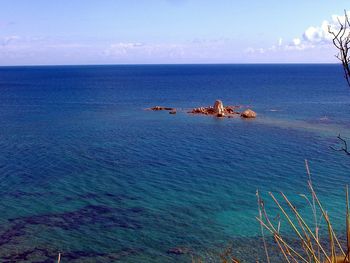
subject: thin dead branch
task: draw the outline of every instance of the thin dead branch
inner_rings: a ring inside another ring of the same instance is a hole
[[[349,87],[350,87],[350,66],[349,68],[350,58],[349,52],[350,44],[350,23],[348,15],[345,9],[344,12],[344,21],[343,21],[338,17],[339,28],[337,29],[333,28],[332,30],[331,26],[328,26],[328,31],[332,36],[333,37],[332,41],[334,46],[338,49],[338,53],[336,56],[338,60],[342,63],[342,65],[344,72],[344,76],[346,80]]]
[[[342,152],[340,151],[347,153],[345,154],[350,155],[350,151],[348,149],[347,141],[343,138],[342,138],[340,134],[336,137],[341,141],[342,145],[340,148],[336,148],[332,146],[330,146],[331,149],[337,151]]]

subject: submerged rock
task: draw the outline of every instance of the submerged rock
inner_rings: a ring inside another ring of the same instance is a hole
[[[246,110],[241,113],[241,117],[246,118],[256,118],[257,115],[256,112],[252,111],[254,110],[248,109]]]
[[[187,248],[177,247],[176,247],[169,249],[167,252],[168,254],[172,254],[179,255],[185,254],[189,252],[189,249]]]
[[[178,112],[174,111],[170,111],[169,114],[176,114]]]

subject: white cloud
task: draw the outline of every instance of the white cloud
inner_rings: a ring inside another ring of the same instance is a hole
[[[10,43],[20,39],[22,38],[16,35],[11,35],[13,36],[6,36],[1,39],[1,44],[2,46],[6,46],[10,44]]]
[[[109,56],[119,56],[126,55],[131,52],[134,52],[141,49],[141,48],[145,46],[143,43],[133,43],[129,42],[125,43],[124,42],[120,42],[118,43],[114,43],[112,44],[104,51],[105,55]]]
[[[333,28],[337,29],[339,26],[337,21],[334,21],[334,18],[331,20],[333,21],[326,21],[328,20],[323,21],[321,25],[317,27],[313,26],[311,26],[305,30],[304,34],[303,35],[303,40],[310,43],[317,44],[326,44],[330,42],[332,38],[331,34],[328,31],[329,25],[332,29]],[[337,17],[333,15],[332,17]]]
[[[319,49],[332,48],[332,35],[328,31],[329,27],[336,32],[339,28],[339,22],[344,23],[345,21],[345,15],[332,15],[330,20],[325,20],[318,26],[309,26],[301,35],[294,38],[290,41],[283,45],[282,37],[278,39],[278,44],[272,46],[268,48],[249,48],[245,51],[248,53],[257,53],[278,52],[289,51],[294,50],[299,51],[311,49]],[[350,15],[350,11],[348,14]]]
[[[215,39],[196,39],[189,41],[171,43],[167,42],[150,43],[126,41],[107,42],[96,39],[76,39],[60,37],[55,37],[33,36],[28,37],[14,36],[0,36],[0,60],[4,64],[64,64],[125,63],[189,63],[230,62],[236,57],[242,54],[236,49],[234,49],[235,43],[232,39],[221,38]]]
[[[294,38],[293,40],[293,44],[296,46],[300,45],[301,43],[301,42],[300,38]]]
[[[121,42],[110,44],[104,51],[104,55],[116,61],[134,61],[140,58],[144,60],[151,61],[155,59],[160,59],[160,61],[166,61],[166,59],[170,59],[169,61],[192,59],[197,60],[197,59],[201,60],[221,58],[227,58],[226,50],[231,50],[230,45],[232,44],[232,40],[224,38],[219,38],[217,39],[193,39],[195,40],[179,43],[155,43]]]
[[[278,46],[282,46],[283,42],[283,39],[280,37],[278,41]]]
[[[135,43],[131,42],[121,42],[117,43],[109,44],[109,47],[104,50],[104,55],[108,57],[123,59],[127,58],[129,59],[139,57],[164,56],[174,57],[177,56],[181,56],[182,52],[183,45],[177,44],[148,44],[136,42]]]

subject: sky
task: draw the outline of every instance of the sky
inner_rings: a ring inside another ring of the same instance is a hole
[[[134,64],[213,63],[334,63],[337,51],[332,45],[327,29],[328,24],[336,28],[336,17],[343,15],[345,9],[350,9],[350,1],[334,0],[252,0],[247,1],[225,0],[58,0],[0,0],[0,65],[68,65],[91,64]]]

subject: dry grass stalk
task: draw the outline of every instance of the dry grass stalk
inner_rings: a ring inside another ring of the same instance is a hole
[[[310,206],[313,214],[314,228],[310,227],[296,208],[284,193],[279,192],[282,202],[278,200],[274,194],[268,193],[297,237],[300,245],[296,247],[289,242],[280,232],[280,220],[276,227],[271,221],[266,211],[263,200],[259,197],[259,192],[257,192],[259,214],[256,218],[262,227],[268,230],[272,235],[286,262],[325,263],[349,263],[350,253],[350,221],[348,189],[346,187],[346,236],[347,238],[346,249],[343,248],[338,239],[333,228],[327,212],[323,207],[313,187],[312,183],[310,170],[307,161],[305,161],[306,169],[308,177],[308,187],[312,197],[311,201],[306,195],[300,195],[306,199]],[[325,220],[328,232],[328,248],[321,242],[319,234],[320,224],[321,220]],[[263,236],[264,247],[267,263],[271,260],[268,254],[264,234]],[[318,220],[318,210],[320,213],[320,220]]]
[[[264,231],[264,227],[260,224],[261,229],[261,233],[263,241],[264,249],[267,261],[267,263],[270,263],[270,259],[269,255],[265,238]],[[259,191],[257,190],[256,194],[258,203],[259,219],[262,220],[262,216],[263,202],[260,197],[259,195]]]

